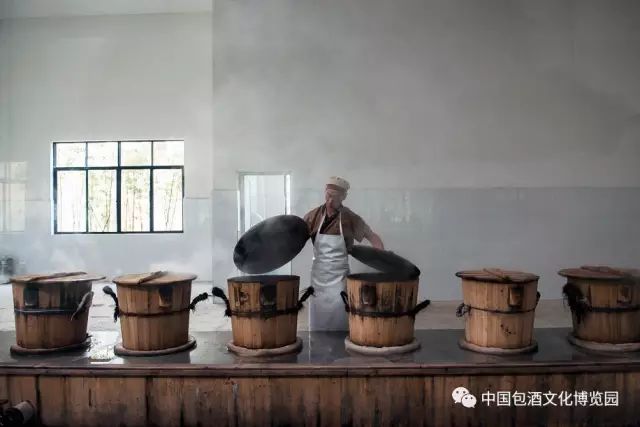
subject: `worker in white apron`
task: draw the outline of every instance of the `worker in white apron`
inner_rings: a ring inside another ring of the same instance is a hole
[[[314,288],[315,292],[310,305],[310,313],[309,322],[310,330],[348,330],[348,319],[343,302],[339,295],[346,287],[346,279],[349,272],[349,265],[347,248],[343,235],[340,212],[338,220],[340,224],[340,235],[321,234],[320,232],[325,216],[322,219],[313,245],[314,255],[311,273],[311,284]]]
[[[314,288],[315,294],[309,301],[309,324],[310,330],[348,330],[348,317],[339,292],[346,290],[346,279],[349,273],[348,245],[353,244],[354,239],[360,241],[365,237],[375,248],[384,249],[383,244],[379,236],[373,232],[363,219],[342,204],[349,188],[349,183],[341,177],[331,177],[325,188],[325,204],[314,209],[305,215],[313,240],[314,257],[311,272],[311,284]],[[343,220],[347,227],[343,230]],[[326,225],[326,230],[331,229],[329,233],[324,230]]]

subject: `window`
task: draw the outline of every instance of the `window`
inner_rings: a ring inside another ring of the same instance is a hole
[[[239,210],[238,215],[239,235],[243,234],[254,225],[270,217],[283,214],[290,214],[290,174],[286,173],[239,173]],[[291,263],[290,263],[271,273],[278,274],[291,274]]]
[[[53,144],[53,188],[54,210],[54,233],[126,233],[183,232],[184,156],[184,141],[123,141],[101,142],[57,142]]]

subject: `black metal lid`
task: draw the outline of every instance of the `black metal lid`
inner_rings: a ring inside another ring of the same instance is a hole
[[[398,280],[404,279],[408,280],[417,278],[420,274],[420,270],[412,263],[404,258],[390,251],[382,250],[367,246],[359,245],[354,245],[350,252],[353,257],[364,264],[381,272],[389,274]]]
[[[301,218],[294,215],[279,215],[267,219],[250,228],[240,239],[235,246],[233,257],[235,265],[242,271],[249,274],[263,274],[274,270],[284,265],[293,259],[304,247],[310,235],[306,222]]]

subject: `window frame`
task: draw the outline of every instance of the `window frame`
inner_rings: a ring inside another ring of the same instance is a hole
[[[105,235],[112,234],[184,234],[184,212],[185,182],[184,165],[154,165],[154,142],[161,142],[180,141],[184,144],[184,139],[141,139],[137,140],[102,140],[80,141],[53,141],[52,146],[52,169],[53,235],[92,234]],[[149,217],[149,231],[122,231],[121,204],[121,174],[122,170],[149,170]],[[181,184],[182,191],[181,206],[181,230],[154,231],[154,170],[171,170],[179,169],[182,177]],[[115,171],[116,175],[116,231],[99,232],[95,231],[89,231],[89,172],[95,170],[106,170]],[[57,211],[58,205],[57,197],[58,189],[58,171],[84,171],[85,187],[85,231],[58,231]],[[134,143],[137,142],[151,142],[151,162],[149,165],[121,166],[121,143]],[[88,145],[93,143],[117,143],[117,166],[88,166]],[[57,166],[57,146],[65,144],[80,144],[85,144],[85,153],[84,166]]]

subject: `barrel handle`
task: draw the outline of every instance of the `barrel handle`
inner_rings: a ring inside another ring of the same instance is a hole
[[[71,320],[75,320],[79,315],[83,313],[91,307],[94,293],[93,291],[88,291],[90,292],[85,293],[77,307],[76,311],[72,314],[71,319]]]
[[[538,304],[541,296],[541,294],[538,290],[536,293],[536,302],[535,306],[536,308]]]
[[[348,301],[348,296],[346,292],[341,290],[340,295],[344,303],[345,309],[345,310],[348,314],[350,311],[350,309]]]
[[[37,307],[39,303],[39,289],[37,286],[27,283],[23,291],[23,295],[24,307],[28,308]]]
[[[114,313],[113,318],[114,316],[114,322],[116,322],[118,318],[120,313],[118,299],[115,293],[111,287],[107,286],[106,286],[104,287],[103,288],[103,292],[108,295],[114,300],[115,304]]]
[[[173,304],[173,288],[164,286],[166,287],[159,287],[158,292],[158,298],[159,296],[158,302],[159,308],[171,308]]]
[[[196,305],[200,302],[204,301],[208,299],[209,295],[205,292],[198,295],[193,299],[189,305],[189,309],[193,311],[195,311]]]
[[[415,317],[417,313],[424,309],[429,305],[431,301],[427,299],[417,304],[409,313],[410,317]]]
[[[565,284],[562,291],[566,301],[576,318],[577,323],[580,324],[586,314],[590,309],[590,305],[588,300],[583,294],[579,287],[569,281],[567,284]]]
[[[310,287],[307,287],[302,295],[298,301],[297,305],[297,309],[298,311],[302,310],[304,302],[311,296],[314,295],[314,289],[312,286],[308,286]]]
[[[508,300],[508,304],[510,308],[521,308],[523,301],[523,296],[524,290],[522,286],[510,286],[509,289]]]
[[[226,308],[224,315],[228,317],[231,316],[231,308],[229,300],[222,289],[214,286],[212,289],[212,293],[213,297],[218,297],[222,299],[225,302]]]
[[[618,288],[618,290],[617,303],[624,306],[628,306],[631,305],[632,295],[633,290],[632,286],[624,285]]]

